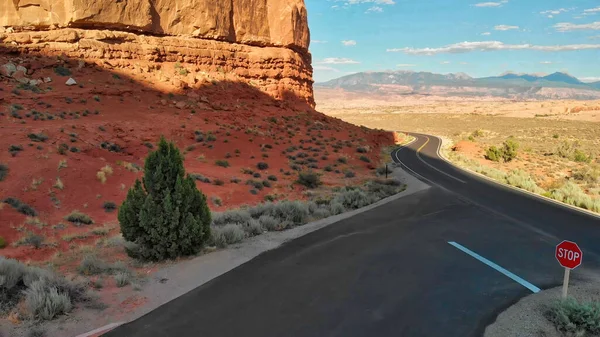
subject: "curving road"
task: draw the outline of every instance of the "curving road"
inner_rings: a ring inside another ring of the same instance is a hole
[[[554,259],[554,247],[562,238],[577,241],[584,251],[584,265],[571,273],[574,283],[595,274],[600,264],[600,222],[597,218],[519,192],[456,169],[438,156],[439,139],[429,136],[416,134],[415,142],[392,153],[394,160],[432,187],[355,216],[297,239],[266,253],[170,302],[134,321],[109,332],[106,336],[236,336],[306,336],[482,336],[485,326],[493,321],[499,312],[533,291],[558,285],[562,280],[562,270]]]

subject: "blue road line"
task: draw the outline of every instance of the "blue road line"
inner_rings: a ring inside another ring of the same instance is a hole
[[[518,276],[500,266],[489,260],[483,257],[463,246],[455,242],[447,242],[453,246],[476,259],[494,269],[508,277],[517,282],[528,289],[534,293],[538,293],[541,289]]]

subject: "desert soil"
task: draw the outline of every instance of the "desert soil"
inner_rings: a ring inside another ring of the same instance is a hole
[[[200,175],[196,185],[206,195],[211,211],[221,211],[271,200],[307,200],[308,190],[295,183],[299,170],[313,170],[321,175],[323,186],[310,193],[327,194],[335,187],[360,184],[375,177],[374,170],[383,160],[384,148],[394,144],[394,135],[384,131],[362,128],[317,112],[302,100],[276,100],[228,73],[198,73],[205,77],[200,88],[183,88],[179,84],[183,65],[172,62],[163,62],[159,69],[151,67],[141,72],[125,65],[113,69],[64,57],[0,55],[0,66],[9,62],[27,66],[27,78],[41,80],[36,86],[21,84],[13,78],[0,75],[0,163],[9,170],[0,183],[0,200],[15,198],[35,209],[35,215],[27,216],[7,203],[0,202],[0,235],[7,243],[0,255],[30,264],[53,268],[71,278],[78,278],[76,267],[85,255],[94,254],[107,263],[121,261],[139,277],[141,288],[147,276],[165,266],[161,264],[135,262],[125,254],[115,209],[105,208],[107,201],[119,206],[135,180],[143,176],[144,159],[162,136],[176,143],[184,155],[186,172]],[[95,290],[103,303],[124,312],[131,312],[146,301],[129,287],[118,288],[112,278],[100,276],[103,287]],[[94,222],[87,225],[69,222],[65,217],[74,210],[86,213]],[[246,183],[250,179],[267,182],[264,188],[255,189]],[[38,247],[25,240],[33,236],[42,240]],[[258,162],[265,162],[269,168],[258,169]],[[66,85],[70,77],[77,81],[76,85]],[[90,277],[88,282],[96,282],[98,277]]]
[[[597,163],[600,146],[600,101],[552,101],[518,102],[503,100],[482,99],[477,101],[459,100],[452,98],[413,96],[391,97],[378,102],[372,96],[348,98],[348,93],[316,90],[317,108],[325,113],[351,123],[375,128],[440,135],[454,144],[452,160],[488,167],[505,172],[521,170],[529,174],[540,187],[547,190],[561,186],[567,181],[572,181],[581,187],[586,194],[595,199],[600,197],[600,174]],[[507,163],[493,162],[485,158],[485,150],[492,145],[498,147],[511,136],[521,145],[516,159]],[[589,163],[576,162],[571,158],[564,158],[558,155],[558,150],[563,144],[576,145],[578,149],[591,158]],[[550,108],[553,116],[548,116]]]

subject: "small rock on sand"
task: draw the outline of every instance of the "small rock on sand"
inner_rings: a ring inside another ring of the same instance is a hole
[[[69,86],[76,85],[77,83],[73,78],[69,78],[66,82],[65,84]]]

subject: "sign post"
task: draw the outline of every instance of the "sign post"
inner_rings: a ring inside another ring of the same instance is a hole
[[[576,243],[569,241],[565,240],[556,246],[555,256],[561,266],[565,267],[565,272],[563,281],[562,296],[563,300],[567,298],[569,278],[570,278],[570,271],[581,265],[582,261],[582,252]]]

